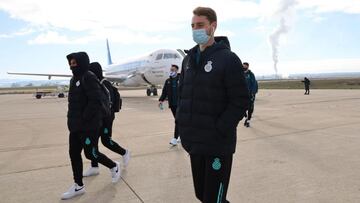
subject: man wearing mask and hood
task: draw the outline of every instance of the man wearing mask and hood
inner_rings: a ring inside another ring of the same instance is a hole
[[[130,159],[130,151],[123,148],[119,144],[112,140],[112,132],[113,122],[115,118],[115,112],[114,108],[111,108],[111,114],[108,116],[103,118],[102,122],[102,126],[100,128],[98,137],[101,137],[101,141],[104,146],[112,151],[122,155],[123,159],[123,166],[127,166]],[[115,97],[115,93],[117,93],[113,91],[118,91],[112,84],[103,77],[103,71],[101,65],[97,62],[92,62],[89,66],[89,70],[95,74],[100,82],[104,85],[109,92],[111,100],[112,102]],[[97,175],[99,174],[99,168],[98,163],[95,159],[91,161],[91,166],[84,172],[83,176],[86,177]],[[114,102],[111,103],[114,104]]]
[[[171,110],[174,117],[175,119],[176,115],[177,108],[178,102],[178,84],[179,80],[178,71],[179,67],[177,65],[173,64],[170,69],[169,77],[165,82],[162,91],[162,93],[159,99],[159,104],[160,108],[165,100],[166,99],[168,99],[168,103],[169,107]],[[178,128],[175,122],[175,124],[174,137],[171,139],[170,144],[174,146],[180,141],[178,129]]]
[[[245,77],[247,84],[249,92],[250,99],[250,103],[247,112],[246,117],[247,117],[244,123],[245,128],[246,127],[250,127],[250,121],[252,117],[252,115],[254,111],[254,107],[255,97],[258,91],[258,84],[254,74],[249,68],[249,64],[248,62],[244,62],[243,64],[243,68]]]
[[[220,38],[214,37],[214,33],[217,27],[217,18],[214,10],[206,7],[198,7],[193,11],[192,28],[193,40],[198,44],[189,51],[188,55],[184,58],[179,83],[179,103],[176,120],[181,138],[181,142],[183,147],[190,155],[192,174],[196,197],[202,202],[227,202],[226,197],[229,182],[233,156],[236,146],[236,129],[239,122],[244,115],[249,103],[249,96],[242,68],[242,63],[236,54],[231,51],[228,41],[225,37]]]
[[[74,76],[71,78],[69,88],[67,122],[68,128],[70,132],[69,139],[69,151],[73,173],[74,183],[67,192],[63,193],[61,199],[69,199],[85,192],[85,188],[82,180],[83,176],[83,164],[81,156],[82,149],[84,149],[86,158],[97,161],[110,169],[112,180],[112,182],[117,182],[120,177],[120,167],[119,163],[113,161],[98,151],[98,132],[102,124],[101,90],[100,84],[97,78],[93,73],[89,71],[89,56],[84,52],[67,54],[67,59],[71,70]]]

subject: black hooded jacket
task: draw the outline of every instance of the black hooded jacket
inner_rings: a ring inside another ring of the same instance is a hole
[[[101,65],[97,62],[91,62],[89,66],[89,70],[95,74],[99,80],[100,82],[101,80],[109,92],[111,98],[114,98],[114,89],[112,85],[109,81],[104,79],[103,75],[103,71]],[[112,108],[111,110],[111,114],[109,118],[105,118],[105,122],[109,121],[110,120],[114,120],[115,116],[115,113]]]
[[[235,53],[231,52],[227,37],[215,38],[216,43],[200,53],[198,45],[191,49],[183,60],[179,86],[179,94],[180,96],[176,121],[179,126],[180,134],[183,146],[186,151],[191,154],[216,155],[228,155],[235,152],[236,144],[236,130],[238,123],[242,118],[249,103],[249,96],[247,87],[242,68],[242,63]]]
[[[100,97],[101,91],[97,76],[88,70],[89,66],[89,59],[88,55],[84,52],[79,52],[67,55],[67,59],[70,65],[70,59],[75,59],[78,66],[72,70],[73,72],[73,76],[70,81],[70,84],[68,100],[68,113],[67,115],[68,119],[67,124],[70,132],[89,131],[97,129],[102,125],[102,118]]]
[[[178,86],[179,76],[178,74],[175,78],[169,77],[165,82],[163,88],[162,93],[159,99],[159,101],[163,102],[167,97],[168,101],[169,108],[176,107],[176,106],[178,102]],[[173,86],[175,82],[176,88],[175,86],[176,91],[174,93],[174,88]]]

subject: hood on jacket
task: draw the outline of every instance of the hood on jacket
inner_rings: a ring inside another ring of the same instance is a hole
[[[79,69],[75,71],[77,72],[75,73],[80,74],[86,72],[88,70],[90,61],[88,56],[86,52],[75,52],[66,56],[66,57],[68,61],[69,66],[72,59],[75,59],[78,67],[74,69]],[[73,72],[74,74],[74,71]]]
[[[102,80],[104,78],[103,75],[103,71],[101,65],[97,62],[92,62],[91,64],[90,62],[89,69],[89,70],[95,74],[98,78],[100,80]]]
[[[227,37],[225,36],[217,36],[216,38],[215,36],[215,41],[216,43],[220,43],[225,45],[229,48],[228,49],[232,50],[231,49],[230,43]]]

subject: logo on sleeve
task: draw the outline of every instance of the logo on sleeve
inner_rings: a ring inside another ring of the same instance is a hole
[[[212,61],[208,61],[206,65],[205,64],[204,69],[206,72],[210,72],[212,69],[212,64],[213,62]]]
[[[80,86],[80,81],[77,81],[76,84],[77,87]]]

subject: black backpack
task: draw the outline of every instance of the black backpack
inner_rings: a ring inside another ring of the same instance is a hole
[[[108,89],[104,84],[103,81],[99,81],[100,86],[102,90],[101,99],[101,104],[103,112],[103,116],[106,117],[112,116],[111,115],[112,103],[110,91]]]
[[[97,79],[98,82],[100,86],[101,90],[100,92],[101,92],[100,98],[101,104],[101,109],[103,117],[107,117],[111,116],[111,111],[112,105],[111,96],[109,91],[103,83]],[[85,81],[83,76],[81,79],[81,83],[84,84],[85,84]]]
[[[113,101],[112,110],[115,112],[119,112],[122,106],[122,100],[119,92],[117,88],[113,86],[111,86],[113,89],[113,94],[112,103]]]
[[[119,112],[122,106],[122,100],[119,92],[117,88],[115,87],[108,81],[104,79],[100,82],[103,83],[104,83],[107,88],[108,88],[110,93],[111,93],[111,110],[114,112]],[[106,81],[106,85],[105,82]]]

